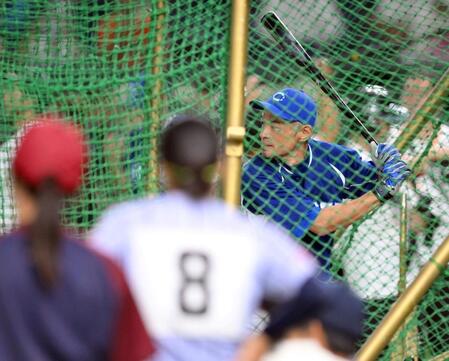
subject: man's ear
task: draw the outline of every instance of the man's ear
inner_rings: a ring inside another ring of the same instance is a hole
[[[302,125],[298,130],[296,133],[296,138],[298,142],[305,142],[310,139],[313,133],[313,128],[309,125]]]

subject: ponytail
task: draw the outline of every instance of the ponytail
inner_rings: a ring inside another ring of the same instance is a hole
[[[61,203],[61,192],[53,179],[47,179],[40,184],[37,188],[33,190],[37,205],[37,212],[35,220],[30,226],[29,232],[30,240],[30,251],[31,257],[37,272],[38,277],[45,289],[49,289],[55,284],[58,274],[58,253],[60,245],[61,230],[59,214]]]

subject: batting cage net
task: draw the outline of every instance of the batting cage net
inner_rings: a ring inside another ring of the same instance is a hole
[[[307,0],[297,1],[253,0],[250,9],[246,99],[246,132],[242,187],[242,209],[251,217],[264,217],[277,223],[314,253],[327,273],[347,281],[365,301],[367,313],[366,336],[370,334],[429,257],[449,234],[449,102],[447,69],[449,64],[449,2],[445,0]],[[0,6],[0,59],[1,83],[0,164],[1,192],[0,227],[3,234],[16,224],[10,165],[17,141],[28,124],[39,114],[57,114],[75,122],[83,129],[89,141],[91,154],[90,164],[82,192],[65,205],[64,218],[66,224],[83,234],[89,230],[103,210],[111,203],[162,191],[158,164],[157,143],[161,128],[178,113],[194,112],[207,116],[224,135],[227,89],[231,1],[219,0],[192,1],[158,0],[2,0]],[[304,59],[284,37],[274,39],[261,22],[261,17],[273,10],[310,55],[312,62],[329,81],[378,143],[396,144],[414,174],[401,188],[401,192],[347,227],[317,229],[313,224],[322,210],[350,199],[356,199],[373,190],[383,175],[381,167],[374,164],[371,150],[357,122],[320,88],[316,78],[299,59]],[[382,354],[382,359],[402,360],[409,356],[425,360],[448,359],[449,331],[449,273],[445,271],[410,316],[405,326]],[[279,125],[267,112],[285,120]]]

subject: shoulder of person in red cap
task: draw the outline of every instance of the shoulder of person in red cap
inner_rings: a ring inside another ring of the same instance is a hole
[[[0,301],[3,306],[0,312],[0,352],[3,360],[17,360],[34,359],[37,347],[45,359],[57,354],[63,359],[97,359],[100,354],[102,359],[116,361],[143,361],[153,354],[154,347],[141,319],[133,298],[119,266],[107,257],[88,248],[78,241],[65,237],[60,248],[59,268],[61,274],[51,293],[41,287],[36,287],[36,278],[26,253],[28,237],[22,229],[2,238],[0,242]]]

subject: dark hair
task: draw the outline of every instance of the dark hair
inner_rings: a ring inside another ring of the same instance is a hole
[[[323,326],[327,342],[330,350],[334,353],[346,356],[350,356],[354,355],[357,351],[358,347],[358,343],[362,337],[354,337],[348,334],[328,325],[323,321]]]
[[[162,159],[166,161],[172,171],[175,178],[176,187],[194,198],[201,198],[207,195],[211,189],[215,167],[218,158],[219,148],[219,143],[217,135],[213,128],[208,121],[194,116],[183,116],[174,119],[167,127],[162,135],[160,151]]]
[[[38,277],[44,287],[48,289],[52,287],[55,283],[58,275],[58,253],[60,246],[61,229],[60,222],[59,213],[61,205],[62,193],[54,180],[50,179],[46,179],[37,187],[29,190],[34,197],[37,203],[37,214],[35,220],[29,227],[30,247],[30,251],[31,257],[37,272]]]

